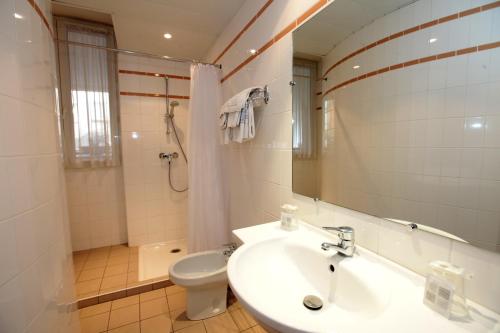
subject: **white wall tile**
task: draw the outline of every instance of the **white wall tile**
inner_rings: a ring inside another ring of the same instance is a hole
[[[120,96],[122,133],[123,174],[125,193],[128,239],[128,243],[134,246],[154,242],[158,242],[185,238],[186,209],[187,194],[174,195],[168,186],[168,164],[159,160],[158,156],[160,152],[180,151],[172,134],[167,136],[165,120],[166,104],[165,98]],[[186,63],[178,65],[166,61],[140,62],[134,63],[128,55],[119,59],[119,67],[133,70],[189,76],[189,67]],[[165,82],[163,78],[120,74],[120,79],[127,83],[119,88],[124,91],[131,79],[140,82],[134,86],[137,92],[165,94]],[[180,100],[180,104],[175,110],[175,121],[183,148],[187,149],[187,102]],[[172,181],[177,188],[184,188],[187,183],[187,168],[181,156],[172,166]],[[169,94],[189,96],[189,80],[169,79]],[[115,233],[123,229],[114,226]]]
[[[40,18],[28,2],[8,0],[1,3],[0,66],[4,74],[0,80],[0,226],[0,248],[2,268],[0,275],[0,332],[23,332],[35,327],[41,331],[65,331],[69,314],[54,311],[56,302],[60,304],[72,299],[74,294],[71,261],[71,246],[65,203],[64,179],[60,149],[57,139],[57,117],[54,96],[56,71],[53,48],[54,44]],[[51,22],[50,13],[46,10],[50,4],[43,0],[37,2]],[[14,19],[14,12],[21,14],[23,19]]]

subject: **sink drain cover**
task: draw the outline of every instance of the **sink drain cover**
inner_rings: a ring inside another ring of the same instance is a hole
[[[311,310],[318,310],[322,308],[323,304],[322,300],[318,297],[313,295],[306,295],[308,296],[304,297],[303,303],[305,307]]]

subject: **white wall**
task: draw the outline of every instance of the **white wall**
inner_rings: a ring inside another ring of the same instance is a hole
[[[165,118],[165,98],[157,97],[127,96],[121,95],[120,102],[122,141],[122,150],[128,234],[128,243],[133,246],[151,243],[185,239],[187,206],[187,193],[176,193],[170,189],[168,181],[168,163],[157,158],[160,152],[179,152],[179,158],[173,162],[172,181],[175,187],[182,190],[187,184],[187,166],[176,143],[173,133],[167,136]],[[168,61],[119,55],[119,69],[126,70],[175,75],[189,77],[189,65],[184,63],[176,63]],[[120,92],[127,92],[158,94],[165,94],[165,83],[162,77],[128,74],[121,73],[119,77]],[[175,110],[175,120],[182,145],[186,149],[187,130],[188,126],[187,117],[188,100],[171,98],[170,101],[177,100],[180,104]],[[189,96],[189,80],[170,78],[169,83],[169,95]]]
[[[41,19],[27,1],[4,0],[0,3],[0,116],[0,331],[5,333],[16,332],[69,332],[70,315],[66,305],[74,299],[71,250],[64,184],[64,172],[58,138],[57,116],[55,98],[56,79],[54,45],[48,30],[43,24]],[[49,1],[39,0],[35,3],[40,6],[45,16],[51,21]],[[13,13],[21,15],[22,19],[15,19]]]
[[[127,230],[122,166],[108,168],[82,169],[66,169],[65,173],[69,215],[73,251],[77,251],[105,246],[127,243]]]
[[[257,136],[253,141],[242,145],[232,144],[226,148],[225,155],[231,184],[230,213],[231,225],[233,229],[257,224],[278,219],[280,204],[290,202],[298,204],[304,217],[308,222],[318,225],[352,225],[356,230],[358,243],[421,274],[425,273],[427,261],[444,258],[467,268],[475,277],[467,283],[466,289],[470,298],[500,313],[500,286],[490,282],[500,280],[500,255],[434,235],[422,232],[410,234],[401,226],[376,218],[323,203],[314,206],[311,200],[291,193],[291,90],[288,84],[292,77],[292,37],[289,33],[223,83],[223,96],[225,100],[244,88],[258,84],[270,84],[271,102],[267,107],[257,111]],[[269,7],[218,62],[222,64],[224,74],[228,74],[249,56],[248,50],[261,48],[273,36],[315,3],[311,0],[295,1],[276,0]],[[265,1],[248,0],[222,34],[208,55],[207,60],[213,60],[259,9]],[[453,0],[420,0],[434,8],[453,8]],[[464,6],[478,6],[480,1],[459,1]]]

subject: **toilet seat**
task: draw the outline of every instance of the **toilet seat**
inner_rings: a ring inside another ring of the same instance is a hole
[[[227,267],[226,258],[221,251],[205,251],[188,255],[181,258],[172,264],[169,270],[169,274],[170,280],[176,284],[187,287],[204,286],[214,283],[219,283],[227,280]]]

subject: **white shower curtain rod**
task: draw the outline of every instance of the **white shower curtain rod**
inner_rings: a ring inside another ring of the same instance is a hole
[[[200,61],[194,59],[180,58],[166,56],[162,56],[138,51],[122,49],[99,46],[90,44],[71,41],[59,39],[54,39],[56,42],[85,47],[87,47],[109,51],[118,53],[131,54],[146,57],[159,59],[178,62],[191,63],[210,65],[217,67],[222,68],[222,65],[218,64],[208,63]]]

